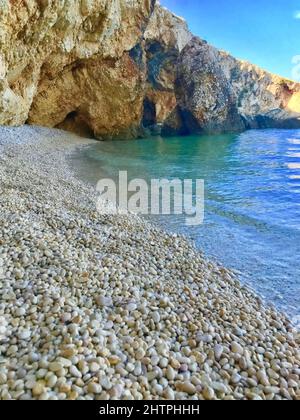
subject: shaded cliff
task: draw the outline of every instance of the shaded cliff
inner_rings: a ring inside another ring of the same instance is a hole
[[[156,5],[144,35],[147,67],[147,80],[144,104],[143,127],[152,127],[158,124],[163,124],[177,105],[177,101],[175,93],[176,70],[181,51],[188,43],[192,39],[192,35],[189,31],[185,21],[171,13],[166,9]]]
[[[249,63],[235,59],[230,55],[211,46],[195,36],[186,46],[177,60],[175,90],[177,106],[165,123],[164,132],[169,134],[192,133],[214,133],[230,131],[238,131],[251,128],[300,128],[300,84],[269,73]]]
[[[299,85],[270,74],[217,50],[191,35],[184,21],[159,5],[155,0],[99,0],[39,1],[3,0],[0,4],[0,124],[7,125],[35,124],[66,129],[84,135],[101,139],[118,138],[133,138],[163,129],[165,133],[208,132],[238,130],[251,127],[286,126],[300,126],[298,118],[300,111]]]

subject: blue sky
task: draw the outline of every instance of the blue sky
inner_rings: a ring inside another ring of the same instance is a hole
[[[296,65],[291,63],[294,56],[300,56],[300,0],[160,0],[161,4],[167,7],[175,13],[186,19],[192,32],[216,46],[229,52],[238,58],[245,59],[266,69],[289,78],[293,77],[292,69]]]

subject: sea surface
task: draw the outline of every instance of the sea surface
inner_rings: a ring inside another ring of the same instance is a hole
[[[183,233],[195,241],[197,246],[210,258],[218,260],[222,264],[239,272],[240,278],[269,302],[292,317],[294,322],[300,324],[300,130],[253,130],[241,134],[210,136],[195,136],[168,138],[156,137],[133,141],[124,141],[100,142],[78,152],[72,159],[81,178],[93,184],[103,177],[109,177],[117,180],[120,169],[128,171],[129,179],[142,178],[148,181],[154,178],[205,179],[205,223],[195,227],[186,226],[184,217],[176,215],[166,216],[154,216],[151,220],[174,232]]]

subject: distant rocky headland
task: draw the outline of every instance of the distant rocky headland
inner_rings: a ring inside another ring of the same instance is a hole
[[[135,138],[150,133],[179,134],[239,131],[250,128],[300,128],[300,84],[269,73],[253,65],[236,59],[226,53],[216,49],[189,32],[186,22],[152,0],[134,0],[127,2],[120,0],[84,0],[76,2],[29,1],[2,1],[0,20],[0,125],[21,125],[25,123],[65,129],[85,136],[101,139],[122,138]]]

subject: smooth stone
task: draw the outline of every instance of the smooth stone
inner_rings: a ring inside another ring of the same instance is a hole
[[[71,366],[69,370],[71,375],[77,378],[81,378],[82,376],[81,372],[75,367],[77,366],[72,365],[74,366]]]
[[[102,390],[102,389],[101,385],[92,382],[88,384],[88,388],[87,388],[89,393],[97,395],[97,394],[101,394]]]
[[[169,381],[174,381],[176,376],[176,373],[174,369],[170,366],[167,367],[166,376]]]
[[[36,383],[32,389],[32,393],[34,397],[39,396],[42,394],[43,394],[44,390],[45,390],[44,385],[40,384],[41,383]]]
[[[159,323],[161,318],[160,319],[160,314],[157,312],[153,312],[151,315],[153,321],[157,324]]]
[[[234,374],[231,378],[231,383],[235,385],[239,383],[241,380],[242,379],[240,375],[238,374]]]
[[[205,387],[202,392],[202,394],[206,401],[207,400],[214,400],[215,398],[215,394],[214,390],[210,387]]]
[[[109,297],[104,296],[100,296],[96,298],[96,302],[99,306],[104,307],[108,307],[112,306],[113,302],[111,298]]]
[[[231,345],[231,350],[233,353],[243,355],[244,351],[243,347],[239,344],[236,342],[232,342]]]
[[[182,382],[184,383],[180,383],[177,385],[179,390],[182,392],[186,393],[190,395],[192,395],[196,394],[197,391],[195,386],[192,383],[188,382]]]
[[[260,371],[257,372],[257,377],[260,383],[265,386],[269,386],[270,384],[268,377],[266,373],[266,372],[260,370]]]
[[[20,332],[18,336],[20,338],[18,339],[25,340],[29,340],[31,336],[31,331],[29,330],[24,330]]]
[[[53,362],[49,364],[49,370],[55,373],[61,371],[63,369],[63,365],[61,363],[57,362]]]
[[[224,347],[221,345],[216,345],[214,349],[215,355],[216,360],[219,361],[221,358],[224,351]]]

